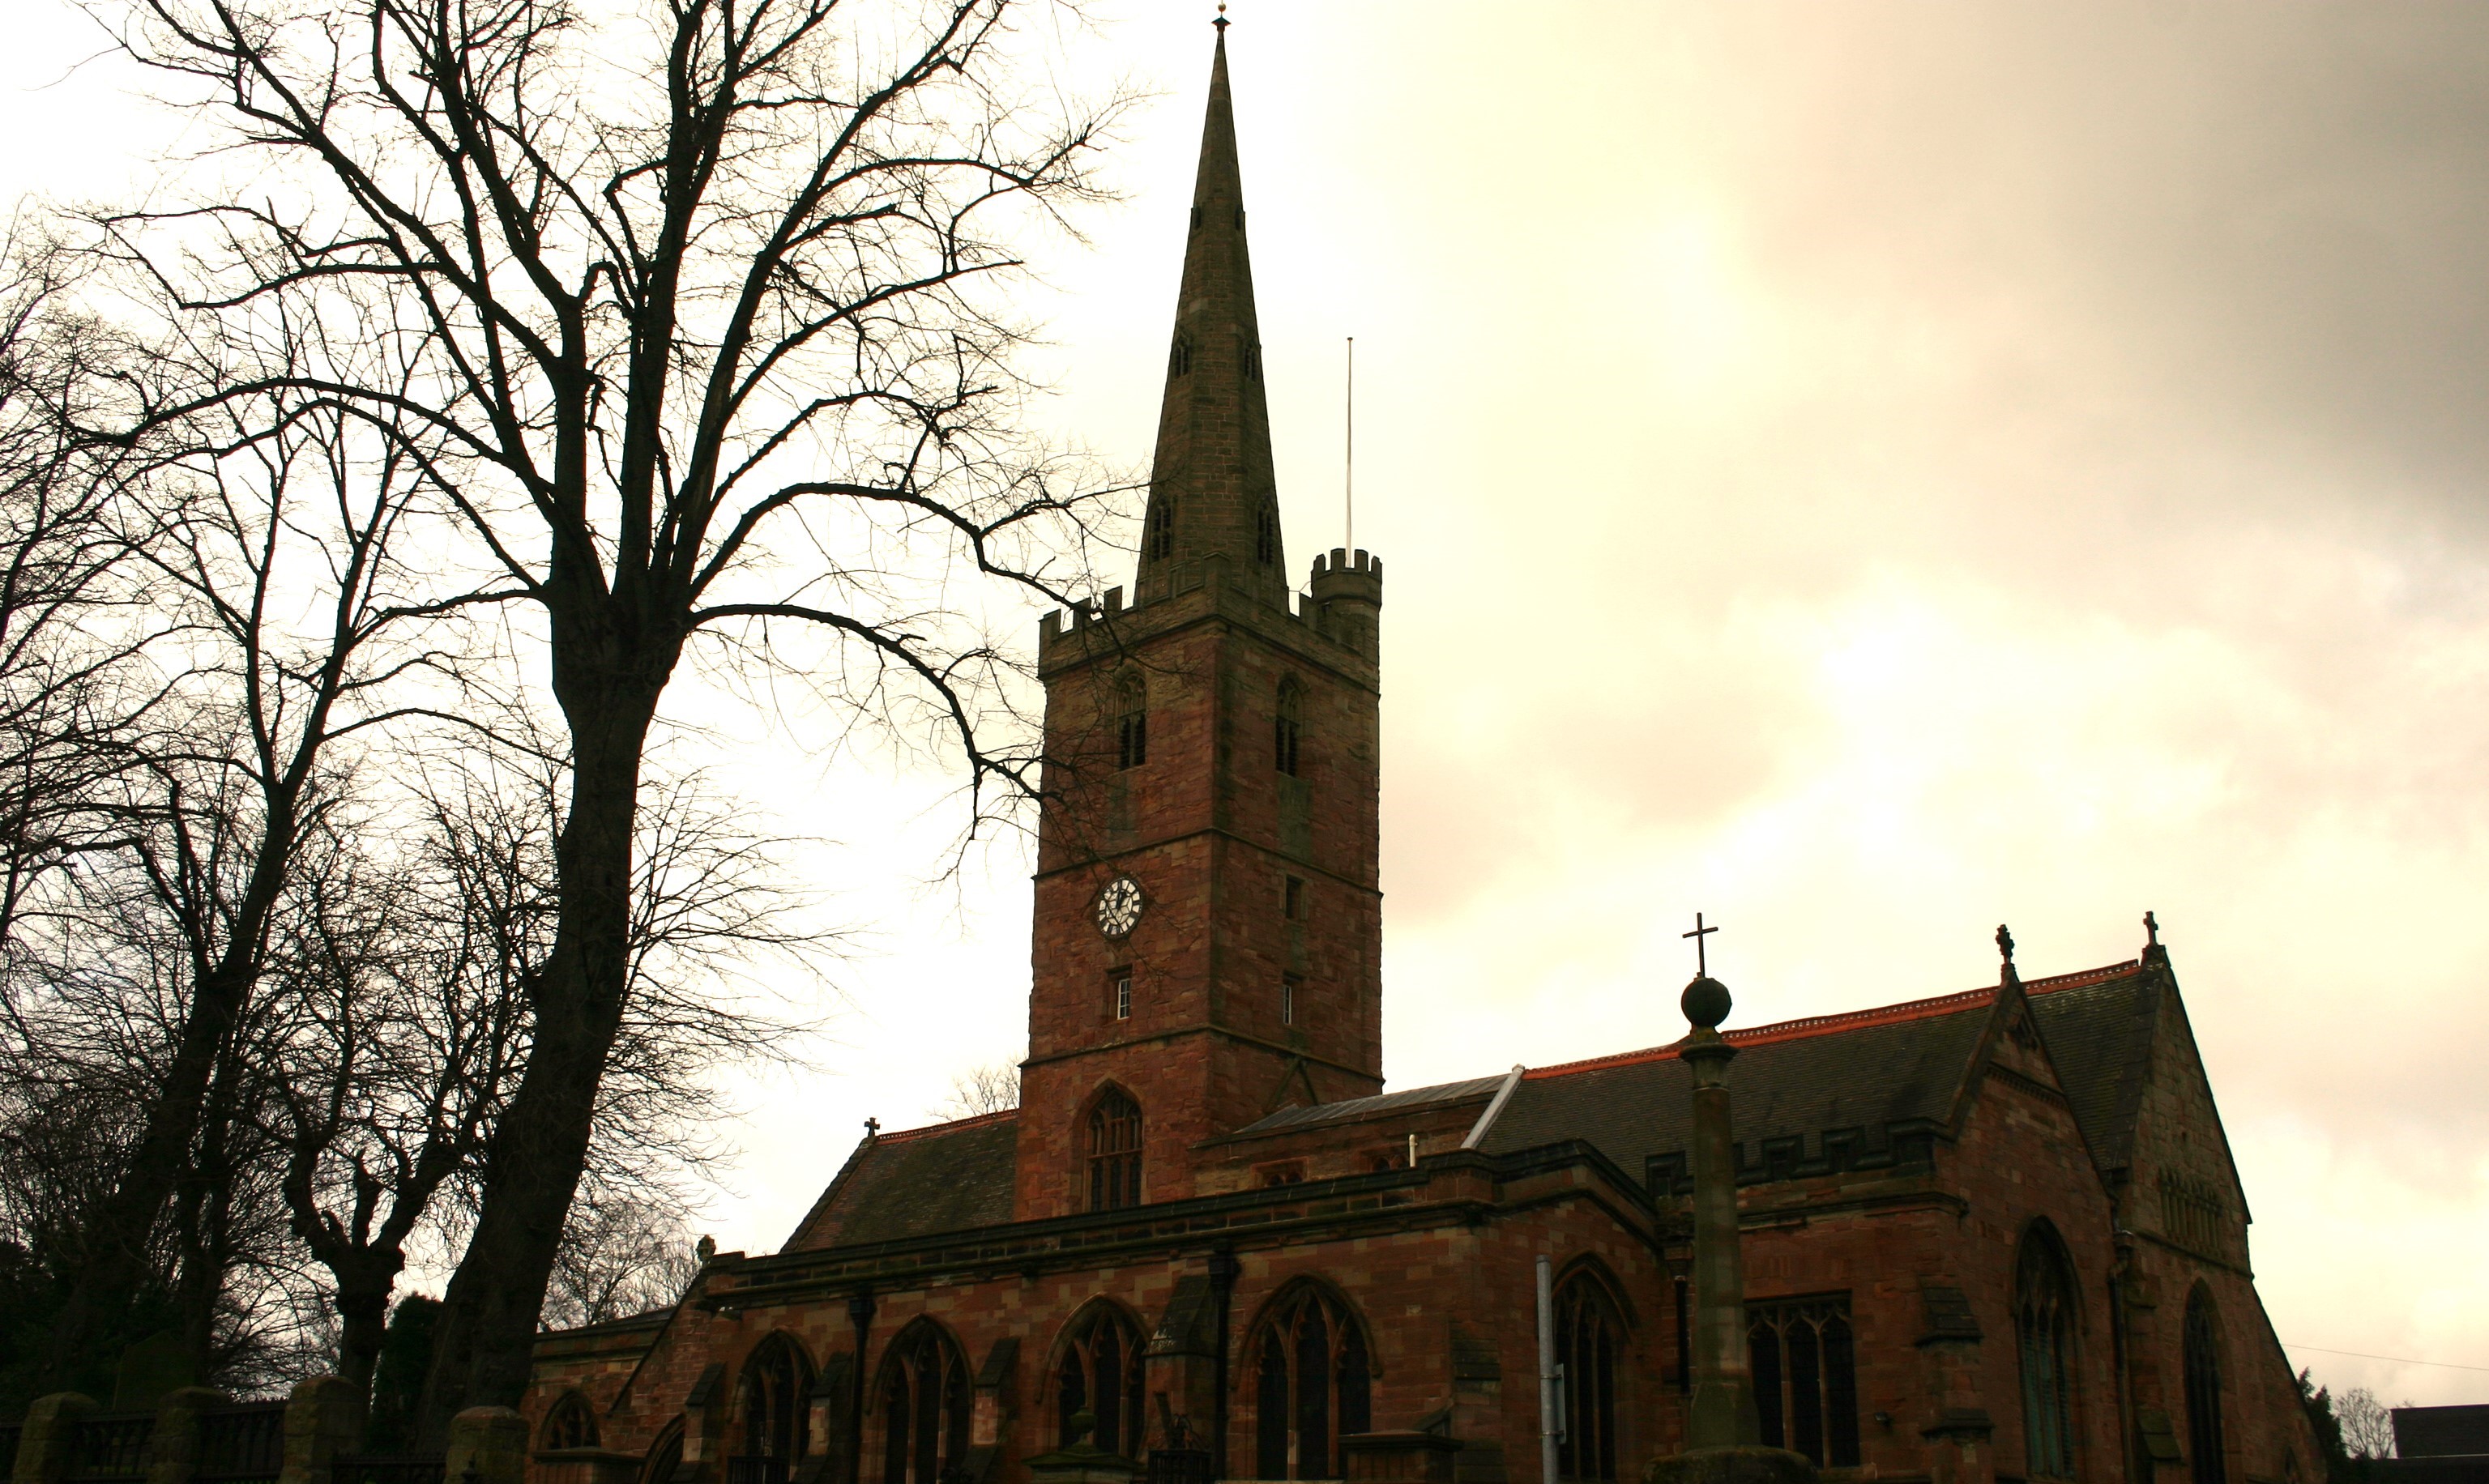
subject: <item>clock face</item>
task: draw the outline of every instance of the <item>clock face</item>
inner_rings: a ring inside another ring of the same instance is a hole
[[[1096,899],[1095,919],[1101,931],[1109,938],[1121,938],[1129,934],[1138,923],[1143,911],[1143,897],[1137,883],[1128,876],[1118,876],[1107,884]]]

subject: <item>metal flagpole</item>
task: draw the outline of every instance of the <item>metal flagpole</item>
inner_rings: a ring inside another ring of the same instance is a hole
[[[1344,537],[1347,550],[1354,552],[1354,507],[1353,485],[1354,460],[1354,336],[1347,338],[1346,366],[1346,429],[1344,483],[1345,528]]]

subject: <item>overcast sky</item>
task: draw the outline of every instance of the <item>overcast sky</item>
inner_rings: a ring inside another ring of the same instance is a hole
[[[1341,341],[1358,337],[1358,541],[1385,556],[1386,1070],[1398,1087],[1673,1041],[1693,911],[1723,925],[1711,951],[1748,1024],[1992,984],[1994,926],[2010,922],[2033,977],[2131,957],[2158,911],[2246,1183],[2261,1289],[2282,1337],[2320,1379],[2426,1403],[2489,1400],[2489,9],[2448,5],[1493,5],[1239,1],[1230,46],[1288,541],[1297,566],[1341,539]],[[933,780],[855,769],[748,718],[715,723],[716,745],[759,807],[826,843],[805,866],[871,949],[804,997],[833,1017],[811,1071],[750,1080],[736,1174],[711,1214],[723,1247],[774,1250],[873,1113],[893,1127],[922,1123],[956,1070],[1020,1053],[1027,984],[1027,858],[1006,844],[951,887],[921,884],[951,827]],[[1130,462],[1150,447],[1206,78],[1209,7],[1122,0],[1089,55],[1159,91],[1112,169],[1130,198],[1044,258],[1055,429]],[[0,75],[0,189],[91,195],[121,190],[181,128],[135,103],[56,0],[15,0]]]

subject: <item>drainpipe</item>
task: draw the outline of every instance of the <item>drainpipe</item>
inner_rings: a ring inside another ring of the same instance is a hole
[[[1230,1352],[1231,1295],[1234,1283],[1242,1269],[1231,1249],[1223,1246],[1213,1250],[1209,1260],[1209,1274],[1215,1300],[1214,1404],[1212,1425],[1214,1479],[1229,1479]]]
[[[1541,1484],[1557,1484],[1561,1412],[1552,1297],[1552,1271],[1550,1256],[1542,1254],[1535,1261],[1535,1287],[1539,1383]]]
[[[860,1484],[862,1444],[867,1394],[866,1367],[870,1327],[876,1306],[871,1289],[865,1288],[850,1297],[847,1307],[855,1337],[847,1474],[845,1484]]]

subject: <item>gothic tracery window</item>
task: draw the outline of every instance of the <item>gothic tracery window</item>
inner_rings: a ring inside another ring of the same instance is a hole
[[[1273,721],[1274,763],[1277,771],[1292,776],[1299,774],[1301,761],[1302,704],[1302,688],[1292,679],[1282,683],[1278,690]]]
[[[2074,1442],[2072,1370],[2074,1291],[2062,1252],[2049,1233],[2036,1229],[2025,1237],[2016,1277],[2015,1318],[2025,1434],[2026,1469],[2030,1476],[2064,1479],[2074,1478]]]
[[[745,1363],[736,1395],[741,1423],[737,1432],[738,1454],[729,1461],[729,1484],[786,1484],[809,1448],[807,1407],[811,1369],[792,1342],[778,1334],[763,1341]]]
[[[1108,1211],[1134,1207],[1141,1203],[1142,1115],[1137,1103],[1119,1090],[1111,1089],[1099,1099],[1088,1117],[1088,1210]]]
[[[1588,1272],[1571,1276],[1555,1296],[1557,1359],[1563,1376],[1562,1406],[1564,1432],[1559,1445],[1559,1474],[1563,1479],[1607,1481],[1617,1479],[1617,1417],[1616,1383],[1623,1338],[1622,1325],[1605,1288]]]
[[[1115,699],[1118,770],[1129,769],[1142,765],[1148,759],[1148,720],[1145,685],[1138,675],[1126,677],[1117,687]]]
[[[1255,1337],[1255,1431],[1259,1479],[1332,1479],[1343,1475],[1336,1440],[1371,1430],[1371,1367],[1362,1329],[1337,1301],[1309,1283],[1283,1297],[1266,1317]]]
[[[2225,1484],[2225,1445],[2221,1408],[2221,1384],[2217,1316],[2208,1291],[2199,1284],[2189,1297],[2183,1328],[2183,1370],[2189,1432],[2189,1461],[2194,1484]]]
[[[1803,1453],[1819,1467],[1854,1467],[1860,1462],[1854,1343],[1845,1295],[1752,1304],[1748,1305],[1750,1362],[1763,1443]]]
[[[1101,1449],[1138,1458],[1144,1447],[1143,1339],[1138,1330],[1121,1312],[1101,1303],[1093,1307],[1066,1346],[1056,1377],[1057,1427],[1061,1445],[1074,1441],[1073,1418],[1085,1410],[1094,1419],[1091,1441]]]
[[[899,1333],[884,1359],[878,1408],[883,1435],[881,1484],[936,1484],[962,1463],[967,1453],[971,1406],[968,1374],[956,1345],[937,1326],[920,1319]]]
[[[591,1410],[584,1397],[576,1392],[568,1392],[558,1399],[548,1414],[542,1429],[542,1448],[562,1449],[598,1446],[599,1435]]]

